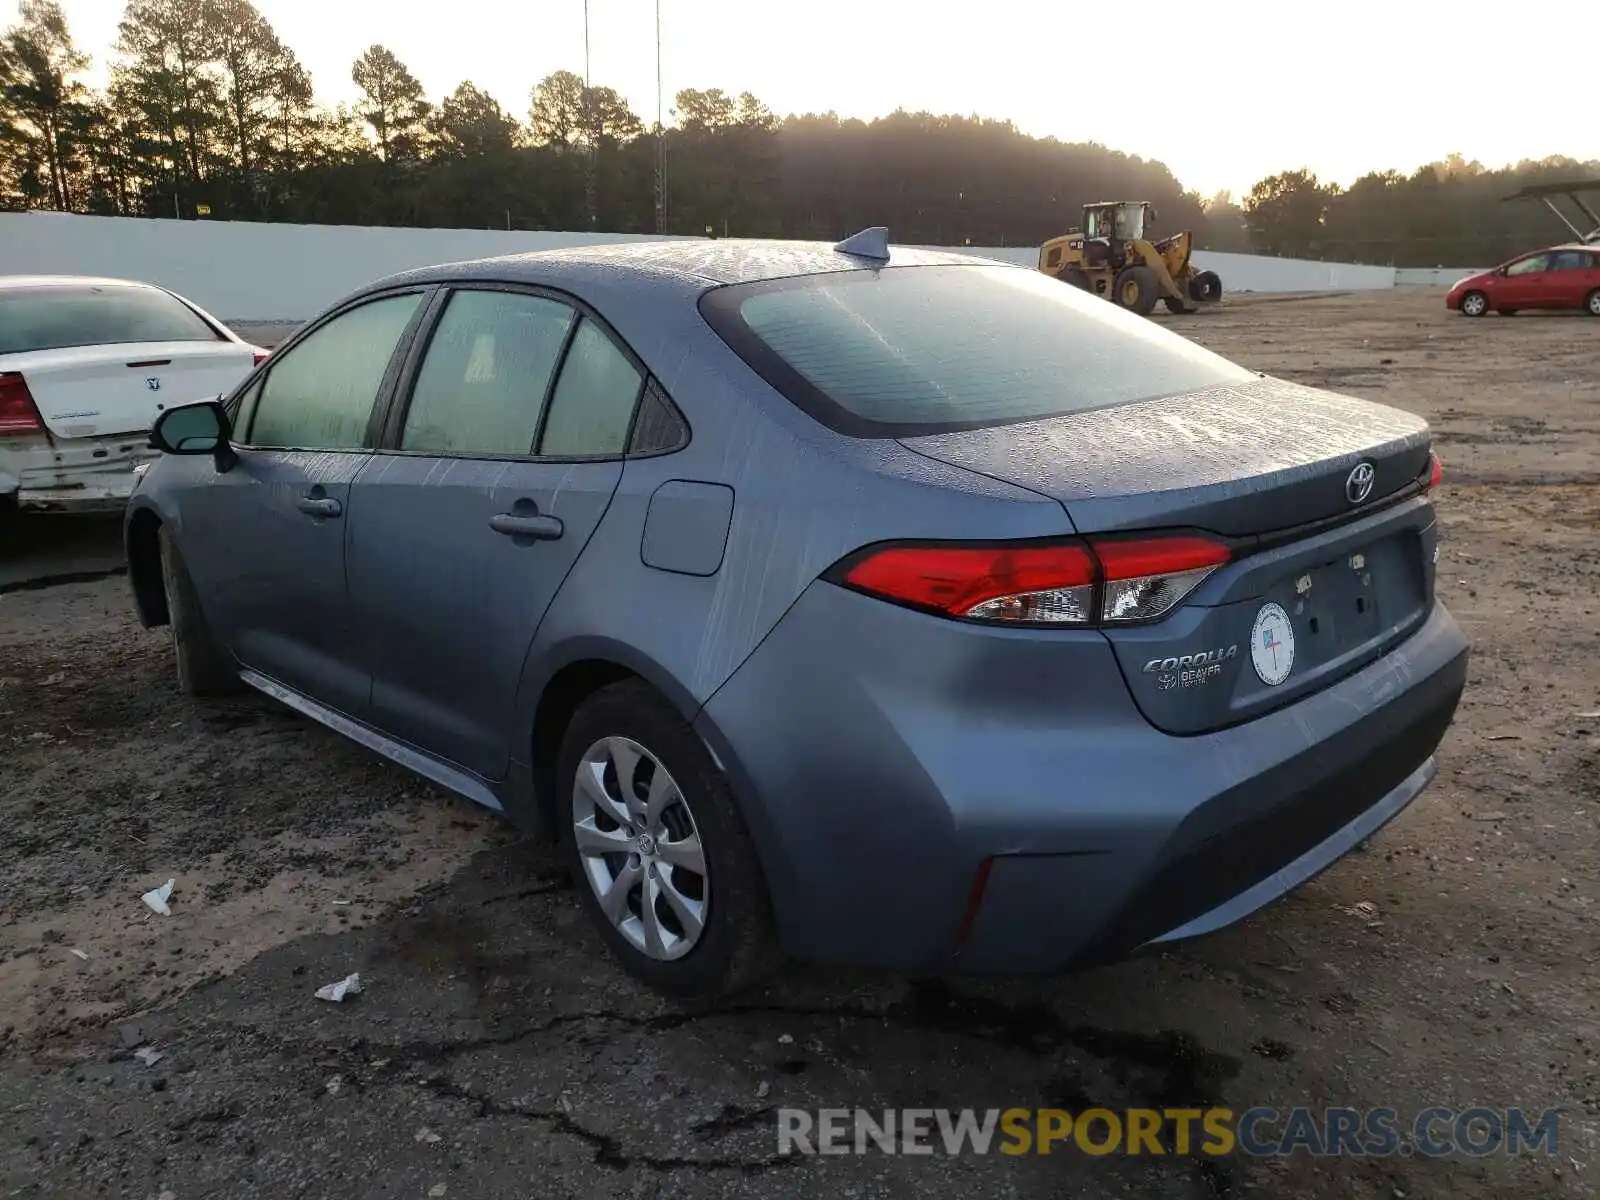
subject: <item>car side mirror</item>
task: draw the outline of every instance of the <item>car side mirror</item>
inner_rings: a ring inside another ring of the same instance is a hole
[[[151,429],[150,446],[166,454],[181,455],[212,455],[219,471],[227,471],[239,461],[231,445],[231,422],[221,403],[215,399],[172,408],[162,413]]]

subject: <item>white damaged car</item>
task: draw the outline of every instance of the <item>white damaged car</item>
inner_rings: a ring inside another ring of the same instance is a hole
[[[191,302],[161,287],[133,281],[71,276],[0,276],[0,509],[16,507],[24,512],[119,511],[134,488],[136,466],[158,455],[147,445],[150,427],[163,410],[230,392],[267,355]]]

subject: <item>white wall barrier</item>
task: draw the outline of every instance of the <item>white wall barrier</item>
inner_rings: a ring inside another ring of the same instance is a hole
[[[1394,287],[1395,270],[1390,267],[1309,261],[1196,250],[1193,258],[1201,268],[1215,271],[1222,278],[1225,295],[1231,291],[1280,292],[1377,290]]]
[[[1215,271],[1223,280],[1224,292],[1303,292],[1389,289],[1395,285],[1395,269],[1387,267],[1309,261],[1208,251],[1196,251],[1193,259],[1199,268]],[[1035,247],[943,247],[1027,266],[1036,266],[1038,255]]]
[[[425,229],[137,219],[36,213],[0,214],[0,274],[83,274],[148,280],[176,290],[225,320],[270,322],[306,319],[363,284],[398,271],[430,264],[577,245],[657,240],[654,235]],[[1392,288],[1397,276],[1393,268],[1197,252],[1196,262],[1222,276],[1225,291],[1288,292]],[[1032,266],[1037,260],[1034,247],[951,247],[957,251]]]
[[[1488,268],[1458,268],[1439,267],[1435,268],[1399,268],[1395,270],[1395,285],[1399,287],[1450,287],[1459,280],[1478,273]]]

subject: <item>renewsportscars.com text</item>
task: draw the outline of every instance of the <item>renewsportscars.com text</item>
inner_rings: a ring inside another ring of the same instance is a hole
[[[1059,1153],[1147,1155],[1354,1156],[1484,1157],[1497,1154],[1558,1153],[1558,1110],[1429,1107],[1405,1117],[1393,1108],[1254,1108],[1238,1112],[1227,1108],[1107,1109],[926,1109],[779,1109],[777,1126],[779,1154],[1023,1155]]]

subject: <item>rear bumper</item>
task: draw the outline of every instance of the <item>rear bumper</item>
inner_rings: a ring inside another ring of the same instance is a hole
[[[1453,716],[1466,680],[1467,640],[1439,605],[1413,636],[1364,670],[1279,711],[1217,733],[1182,738],[1159,733],[1134,708],[1107,645],[1098,635],[1053,634],[1048,638],[955,626],[819,584],[806,593],[757,652],[708,703],[697,724],[739,791],[758,845],[784,944],[802,956],[908,970],[1043,973],[1124,956],[1143,947],[1202,934],[1231,923],[1309,879],[1402,810],[1433,777],[1432,757]],[[981,895],[973,886],[990,859]]]
[[[120,511],[136,485],[135,467],[160,455],[148,446],[148,434],[132,433],[109,437],[57,440],[44,436],[8,440],[0,446],[0,477],[15,476],[17,504],[23,511],[75,513]]]

